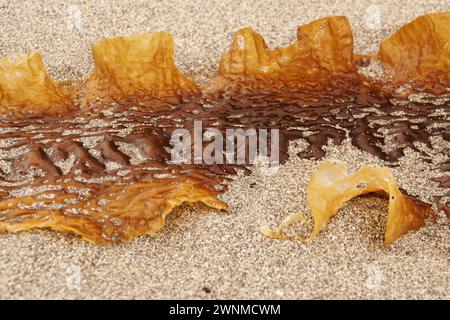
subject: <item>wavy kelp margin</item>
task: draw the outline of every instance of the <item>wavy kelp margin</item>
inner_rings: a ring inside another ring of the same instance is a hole
[[[296,42],[287,47],[270,51],[262,37],[249,27],[236,31],[230,51],[223,55],[216,75],[205,88],[206,93],[216,94],[228,91],[235,92],[242,90],[258,90],[275,95],[280,94],[283,101],[308,105],[307,97],[314,95],[353,101],[360,95],[370,96],[374,102],[401,85],[412,85],[418,91],[426,91],[442,94],[450,85],[450,55],[448,47],[450,12],[424,15],[407,24],[382,43],[378,55],[364,56],[366,65],[369,61],[380,61],[390,73],[392,81],[387,86],[360,74],[355,63],[360,61],[362,56],[353,53],[353,35],[347,18],[339,16],[320,19],[298,28]],[[164,98],[173,103],[201,95],[201,90],[194,82],[184,77],[174,64],[172,35],[164,32],[139,34],[126,37],[121,36],[98,41],[92,48],[95,66],[93,73],[83,80],[66,81],[59,83],[51,79],[46,72],[41,56],[37,53],[7,56],[0,60],[0,112],[14,117],[26,115],[44,116],[71,112],[85,108],[100,98],[121,99],[136,99],[149,107]]]
[[[16,232],[36,228],[49,228],[60,231],[71,231],[81,236],[86,240],[99,244],[117,241],[129,240],[144,234],[152,235],[163,227],[166,216],[176,207],[183,203],[193,203],[200,202],[212,208],[219,210],[228,210],[227,205],[217,199],[216,194],[199,186],[197,181],[185,178],[174,180],[167,180],[135,183],[127,186],[113,185],[107,185],[104,193],[87,201],[81,206],[77,203],[69,202],[65,208],[55,208],[55,200],[62,202],[69,199],[74,199],[76,192],[77,184],[73,183],[68,187],[69,191],[58,188],[58,184],[53,184],[54,188],[51,193],[46,190],[37,192],[32,195],[14,199],[8,199],[0,202],[0,210],[6,211],[6,218],[0,222],[0,232]],[[37,206],[35,200],[41,198]],[[33,215],[28,214],[33,208]],[[50,194],[52,198],[45,198]]]
[[[195,120],[202,120],[205,127],[230,128],[277,128],[281,130],[282,159],[286,160],[288,141],[305,138],[310,147],[299,156],[318,158],[323,156],[323,147],[330,139],[339,144],[348,135],[356,146],[394,164],[401,157],[405,148],[416,148],[417,141],[431,146],[430,138],[449,140],[449,109],[445,94],[448,90],[448,40],[449,12],[423,16],[406,25],[383,44],[379,54],[372,57],[363,57],[366,62],[378,60],[393,74],[383,83],[360,74],[356,65],[361,63],[362,56],[353,54],[353,37],[346,17],[331,17],[317,20],[299,28],[296,42],[290,46],[275,50],[268,49],[262,37],[247,27],[237,32],[230,50],[222,58],[217,74],[202,91],[195,83],[182,75],[174,65],[172,35],[163,32],[105,39],[95,44],[93,48],[95,67],[93,73],[83,80],[56,82],[47,75],[40,55],[34,54],[2,58],[0,62],[0,137],[2,148],[0,163],[0,209],[0,231],[13,232],[35,227],[48,227],[62,231],[70,230],[95,243],[112,243],[155,232],[163,226],[164,218],[172,208],[183,202],[203,202],[216,209],[227,209],[215,196],[226,189],[226,177],[235,173],[235,165],[172,165],[166,151],[171,132],[181,124],[190,129]],[[440,104],[411,102],[403,98],[407,94],[420,92],[439,93]],[[448,187],[448,176],[443,175],[439,181],[443,187]],[[409,72],[398,62],[408,61],[412,66]],[[448,207],[448,202],[437,200],[444,209]],[[447,167],[443,162],[441,171],[448,172]],[[441,153],[449,155],[445,145]],[[426,86],[420,85],[424,80],[429,80]],[[395,142],[393,146],[388,145],[387,140]],[[401,101],[393,104],[392,97]]]

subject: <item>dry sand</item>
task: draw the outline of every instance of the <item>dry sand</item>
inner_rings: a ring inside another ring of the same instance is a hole
[[[98,247],[82,241],[78,237],[41,230],[0,236],[0,298],[299,298],[450,298],[450,230],[448,221],[441,213],[438,223],[403,237],[391,246],[385,247],[381,245],[387,201],[373,196],[357,198],[347,205],[315,241],[307,245],[288,240],[271,240],[261,235],[260,226],[266,223],[274,225],[289,213],[296,211],[307,212],[305,202],[305,188],[308,177],[317,165],[315,161],[293,158],[272,175],[257,167],[252,175],[236,179],[222,198],[232,206],[229,214],[210,212],[201,208],[181,208],[169,216],[166,227],[154,237],[144,237],[118,246]],[[450,6],[446,1],[311,1],[301,3],[295,0],[275,1],[189,1],[73,1],[68,4],[57,1],[0,1],[0,55],[18,51],[41,51],[51,74],[60,79],[82,77],[92,68],[89,46],[92,42],[105,36],[164,30],[175,33],[177,62],[181,69],[201,80],[213,73],[221,53],[228,48],[233,31],[242,26],[252,26],[265,37],[270,46],[286,45],[294,38],[296,26],[326,15],[348,15],[353,28],[358,52],[374,52],[380,41],[401,25],[422,13],[449,10]],[[394,172],[401,187],[425,200],[443,192],[427,179],[435,174],[414,152],[408,152]],[[363,163],[382,164],[379,160],[346,144],[338,147],[330,146],[326,158],[344,160],[354,169]],[[379,29],[375,20],[377,7],[380,11],[381,24]]]

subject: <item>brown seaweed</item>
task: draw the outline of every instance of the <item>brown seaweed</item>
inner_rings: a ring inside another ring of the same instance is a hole
[[[386,167],[371,167],[363,166],[356,173],[348,174],[345,163],[321,162],[308,182],[307,191],[307,201],[314,223],[313,229],[308,240],[315,238],[321,230],[323,230],[330,220],[346,202],[357,196],[376,192],[388,196],[389,204],[384,240],[384,244],[390,244],[397,240],[400,236],[412,230],[417,230],[424,226],[427,219],[436,217],[431,206],[410,197],[401,192],[390,169]],[[283,233],[283,229],[289,225],[289,221],[294,221],[298,214],[294,214],[286,219],[284,224],[275,233],[271,232],[266,233],[271,237],[287,237]]]
[[[394,85],[398,85],[409,83],[414,86],[416,90],[432,92],[436,94],[440,94],[445,93],[450,85],[450,51],[449,47],[450,31],[450,15],[447,11],[443,13],[435,13],[421,16],[401,28],[389,38],[381,43],[378,57],[385,67],[392,71]]]
[[[338,145],[348,136],[354,145],[394,165],[406,148],[417,150],[418,141],[431,148],[431,138],[438,138],[448,142],[450,138],[448,91],[448,12],[420,17],[404,27],[382,44],[379,55],[372,57],[353,53],[353,36],[346,17],[331,17],[317,20],[299,28],[296,42],[285,48],[270,50],[261,36],[249,28],[239,30],[235,35],[231,48],[222,58],[216,75],[203,90],[182,74],[174,65],[172,36],[166,33],[143,34],[101,40],[92,47],[96,70],[85,79],[58,83],[49,77],[39,54],[29,54],[15,59],[8,57],[0,59],[0,197],[0,231],[11,232],[37,227],[48,227],[62,231],[72,231],[95,243],[111,243],[153,233],[162,227],[165,218],[172,208],[184,202],[202,202],[216,209],[226,210],[226,206],[215,198],[225,190],[227,177],[236,173],[236,165],[172,164],[168,152],[171,131],[181,127],[192,130],[194,121],[201,120],[205,127],[213,127],[223,131],[227,128],[276,128],[280,130],[281,161],[287,160],[289,140],[304,139],[310,146],[297,156],[319,159],[324,155],[323,147],[331,140]],[[360,74],[358,67],[378,58],[392,74],[391,80],[383,84]],[[397,95],[398,88],[410,85],[407,94],[427,91],[441,94],[427,97],[424,101],[409,101],[407,95]],[[448,165],[441,165],[442,176],[436,178],[443,188],[448,188]],[[444,211],[448,206],[447,198],[443,197],[435,200]],[[416,228],[420,224],[410,224],[395,236]],[[447,160],[449,151],[445,147],[442,151]]]

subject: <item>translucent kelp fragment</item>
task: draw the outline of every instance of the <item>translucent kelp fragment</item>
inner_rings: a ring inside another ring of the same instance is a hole
[[[325,162],[320,164],[309,182],[307,189],[307,199],[308,205],[311,210],[314,220],[314,228],[311,235],[313,238],[325,227],[329,220],[345,202],[357,196],[373,192],[381,192],[389,197],[389,207],[384,241],[386,245],[393,242],[401,236],[411,230],[416,230],[424,226],[426,218],[434,216],[434,213],[430,206],[413,199],[402,193],[399,189],[390,169],[386,167],[372,167],[363,166],[356,173],[348,175],[347,171],[347,167],[342,163]]]
[[[143,33],[125,37],[121,36],[101,40],[94,44],[92,51],[95,64],[95,71],[85,80],[84,89],[88,98],[111,97],[122,99],[131,96],[140,97],[144,96],[158,98],[188,96],[200,93],[198,87],[191,81],[181,74],[174,64],[174,46],[172,34],[164,32],[156,33]]]
[[[389,207],[384,242],[386,244],[390,244],[409,231],[418,229],[424,226],[426,218],[434,218],[435,214],[430,205],[411,198],[400,191],[390,169],[386,167],[371,167],[363,166],[355,174],[348,174],[346,165],[339,162],[322,162],[311,177],[307,187],[307,203],[314,221],[313,229],[308,239],[312,239],[327,225],[329,221],[346,202],[357,196],[373,192],[381,192],[389,197]],[[283,230],[293,221],[303,220],[300,214],[294,214],[289,216],[275,232],[265,231],[265,234],[271,237],[284,237]]]
[[[10,114],[14,116],[19,116],[25,114],[30,114],[40,116],[53,115],[65,113],[71,106],[70,100],[62,93],[58,87],[48,75],[45,68],[41,55],[37,53],[31,53],[27,54],[20,54],[4,57],[0,59],[0,112],[4,114]]]
[[[270,50],[261,36],[250,28],[245,28],[236,32],[230,50],[222,56],[218,71],[218,76],[226,78],[248,77],[280,79],[286,82],[310,79],[325,78],[344,73],[355,73],[356,69],[353,63],[353,38],[350,26],[346,17],[337,16],[320,19],[298,28],[298,41],[287,47],[274,50]]]
[[[417,18],[402,27],[389,38],[382,42],[378,55],[381,62],[389,69],[393,72],[394,83],[400,84],[414,80],[417,86],[441,93],[445,87],[450,87],[450,12],[443,12],[424,15]]]
[[[310,53],[312,60],[310,63],[315,65],[319,70],[325,70],[331,74],[348,73],[355,72],[356,69],[353,63],[353,37],[350,25],[347,18],[343,16],[335,16],[316,20],[303,26],[298,27],[297,34],[297,40],[302,44],[309,47]],[[307,61],[302,62],[307,64]]]
[[[51,199],[37,202],[37,196],[27,196],[0,201],[0,209],[3,213],[0,219],[0,232],[16,232],[36,228],[49,228],[59,231],[70,231],[80,235],[86,240],[98,244],[115,242],[133,239],[141,235],[152,235],[163,227],[166,216],[176,207],[183,203],[201,202],[210,207],[220,210],[227,210],[227,206],[216,198],[214,193],[204,188],[193,180],[185,179],[179,181],[163,179],[149,182],[139,182],[126,186],[111,185],[103,184],[102,188],[105,192],[97,195],[89,201],[58,208],[52,208],[52,203],[59,202],[72,198],[73,194],[62,191],[52,191],[58,194]],[[76,189],[78,185],[72,185],[64,187]],[[48,208],[39,210],[39,206]]]

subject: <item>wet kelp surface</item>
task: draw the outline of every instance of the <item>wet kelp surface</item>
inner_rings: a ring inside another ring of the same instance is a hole
[[[309,146],[297,156],[318,159],[324,155],[323,147],[331,141],[338,145],[348,137],[355,146],[395,165],[408,147],[418,151],[435,166],[423,145],[442,155],[442,161],[435,169],[442,173],[435,179],[445,191],[449,189],[450,85],[449,12],[421,16],[404,27],[382,43],[378,56],[354,55],[351,29],[345,17],[331,17],[317,20],[298,28],[297,42],[285,48],[270,51],[261,36],[249,28],[236,31],[230,50],[223,55],[216,76],[202,88],[181,74],[174,65],[172,36],[166,33],[143,34],[102,40],[92,46],[96,70],[84,80],[55,82],[47,74],[40,55],[36,53],[0,59],[0,196],[0,231],[13,232],[38,227],[47,227],[62,231],[71,231],[94,243],[111,243],[157,232],[172,209],[182,203],[201,202],[217,210],[227,210],[227,205],[215,197],[225,191],[227,179],[241,169],[246,170],[251,166],[243,164],[172,163],[170,153],[172,132],[180,127],[193,131],[195,121],[201,121],[203,129],[216,128],[222,132],[229,128],[279,129],[280,161],[287,160],[289,143],[303,138]],[[386,70],[383,80],[363,76],[358,67],[371,63],[381,63]],[[435,200],[440,209],[449,212],[450,195],[448,191]],[[425,212],[430,212],[430,204],[402,195]],[[404,228],[395,238],[409,230]]]

